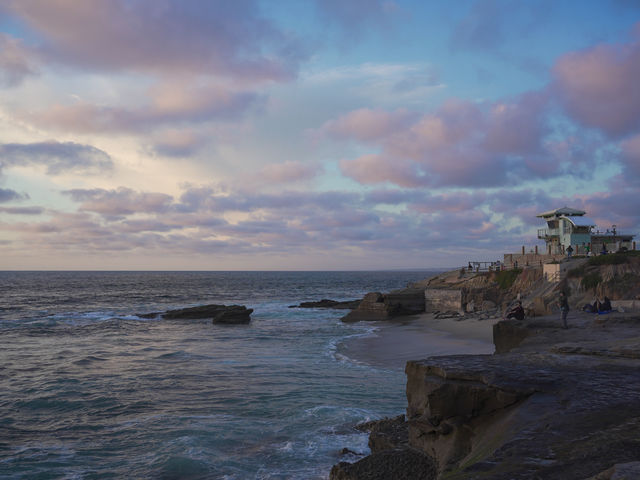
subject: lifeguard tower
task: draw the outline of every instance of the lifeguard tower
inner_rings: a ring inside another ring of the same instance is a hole
[[[565,207],[539,214],[537,217],[545,220],[548,228],[538,229],[538,239],[545,239],[547,254],[564,254],[570,245],[575,254],[599,253],[603,251],[612,252],[635,248],[632,243],[634,235],[619,233],[615,224],[605,231],[601,231],[593,220],[585,216],[586,211]]]

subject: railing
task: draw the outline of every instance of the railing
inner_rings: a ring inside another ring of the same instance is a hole
[[[557,271],[546,275],[545,277],[548,282],[559,282],[563,279],[563,272],[559,270]]]
[[[544,228],[546,229],[538,229],[538,237],[539,239],[543,239],[552,236],[559,236],[559,229],[550,229]]]
[[[498,261],[494,262],[489,262],[471,261],[465,266],[461,267],[461,269],[464,269],[468,272],[483,272],[498,271],[503,270],[509,268],[502,262]]]

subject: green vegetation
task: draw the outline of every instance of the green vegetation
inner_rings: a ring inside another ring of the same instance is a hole
[[[586,270],[585,264],[581,266],[567,271],[567,277],[570,278],[574,278],[583,276],[585,273],[585,268]]]
[[[586,290],[597,287],[596,286],[603,280],[599,272],[594,272],[587,274],[582,278],[581,283],[582,288]]]
[[[522,273],[522,269],[518,268],[515,268],[511,270],[504,270],[496,273],[495,279],[501,289],[505,290],[510,288],[513,284],[520,273]]]
[[[589,259],[588,264],[592,266],[609,265],[614,265],[627,263],[629,261],[629,257],[627,253],[613,253],[615,254],[600,255]]]

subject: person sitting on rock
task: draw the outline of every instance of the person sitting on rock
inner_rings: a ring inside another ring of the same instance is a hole
[[[515,306],[513,307],[506,313],[505,318],[506,319],[514,318],[518,320],[523,320],[525,316],[525,313],[521,303],[521,301],[517,301]]]
[[[612,309],[611,303],[610,299],[606,296],[605,296],[603,301],[599,305],[598,312],[601,313],[607,313],[611,311]]]

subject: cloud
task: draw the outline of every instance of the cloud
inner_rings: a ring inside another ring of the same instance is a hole
[[[488,195],[483,192],[474,192],[472,193],[455,191],[450,193],[444,193],[436,195],[426,195],[411,204],[410,209],[418,212],[432,214],[436,213],[457,214],[461,212],[472,211],[487,201]]]
[[[587,209],[590,215],[628,230],[640,224],[640,215],[635,207],[635,189],[627,188],[614,193],[601,192],[575,197],[552,196],[546,191],[516,188],[477,192],[462,190],[435,194],[425,190],[385,189],[359,193],[340,191],[323,192],[287,191],[272,194],[252,193],[214,186],[187,186],[179,199],[156,193],[121,188],[113,190],[92,189],[65,192],[79,203],[77,212],[59,212],[48,210],[46,221],[0,223],[0,229],[18,234],[24,247],[44,252],[91,252],[100,251],[152,255],[284,255],[288,256],[339,255],[352,259],[359,255],[412,255],[412,259],[460,256],[477,259],[494,256],[496,251],[515,249],[524,244],[529,246],[540,223],[536,213],[564,204]]]
[[[636,131],[640,128],[640,92],[638,88],[638,78],[640,78],[640,33],[636,33],[635,38],[629,43],[617,45],[600,44],[584,50],[568,53],[559,58],[553,68],[553,82],[552,87],[557,98],[571,117],[586,126],[597,128],[612,136],[620,136]]]
[[[5,202],[21,200],[25,200],[29,198],[28,194],[23,193],[19,193],[14,190],[10,189],[6,189],[0,188],[0,203],[5,203]],[[9,213],[11,212],[6,212]]]
[[[107,171],[113,168],[113,162],[110,156],[105,152],[92,146],[69,142],[47,141],[27,144],[15,143],[0,144],[0,168],[4,168],[14,166],[45,165],[49,175],[57,175],[67,172],[72,172],[82,174],[88,174]]]
[[[38,125],[59,130],[87,133],[117,132],[124,133],[147,131],[160,127],[220,120],[236,119],[250,108],[258,103],[261,97],[255,93],[234,90],[225,86],[212,84],[203,86],[173,82],[156,86],[150,90],[150,102],[147,106],[132,108],[113,106],[100,106],[87,103],[77,103],[69,105],[55,105],[43,110],[20,114],[26,119]],[[170,145],[164,144],[165,150],[171,152]]]
[[[415,115],[405,110],[398,110],[394,112],[387,112],[383,110],[374,110],[367,108],[362,108],[343,115],[336,119],[327,122],[320,128],[323,132],[337,138],[348,139],[354,139],[360,141],[370,141],[381,137],[390,135],[408,126]]]
[[[262,168],[260,172],[256,175],[256,179],[261,182],[269,184],[288,184],[293,182],[310,180],[318,175],[322,170],[322,166],[315,164],[305,164],[300,162],[290,161],[277,164],[271,164]]]
[[[202,133],[199,133],[191,129],[167,129],[161,131],[154,135],[153,142],[151,149],[154,154],[171,157],[188,157],[201,149],[207,144],[209,139]]]
[[[32,53],[24,46],[20,40],[0,32],[0,86],[11,87],[18,85],[27,77],[35,74],[36,72]]]
[[[342,42],[346,40],[353,41],[362,35],[367,28],[387,29],[391,26],[390,20],[394,13],[399,12],[399,7],[396,2],[385,0],[351,0],[347,2],[339,0],[317,0],[316,3],[318,10],[328,23],[335,25],[339,28],[339,35]]]
[[[620,146],[621,150],[623,163],[627,179],[636,179],[640,186],[640,133],[623,141]]]
[[[403,187],[415,188],[427,185],[430,183],[423,170],[416,164],[408,160],[395,158],[390,158],[382,155],[372,154],[368,154],[352,160],[340,160],[340,167],[343,174],[363,184],[391,183]]]
[[[498,186],[514,180],[515,175],[538,177],[556,174],[556,170],[543,169],[532,159],[543,158],[546,151],[543,141],[548,132],[545,116],[548,100],[547,95],[532,93],[509,100],[480,104],[453,99],[446,102],[435,112],[418,115],[402,111],[387,113],[380,111],[358,110],[326,123],[321,130],[337,138],[354,140],[379,149],[381,153],[369,154],[350,160],[342,160],[340,164],[343,174],[364,184],[371,184],[389,182],[400,186],[414,188],[424,186],[442,187],[451,186]]]
[[[41,207],[0,207],[0,213],[3,213],[15,215],[38,215],[43,214],[45,210]],[[2,202],[2,191],[0,188],[0,202]]]
[[[161,213],[167,211],[172,202],[173,198],[169,195],[161,193],[142,193],[136,192],[129,188],[121,187],[115,190],[95,189],[75,189],[64,191],[63,193],[70,196],[73,200],[80,203],[80,211],[93,212],[109,216],[118,216],[129,215],[140,212],[149,213]]]
[[[395,109],[399,105],[423,105],[437,92],[441,91],[445,86],[441,81],[437,68],[430,64],[418,63],[366,63],[358,65],[334,68],[317,71],[307,72],[303,79],[309,84],[319,87],[326,87],[334,91],[338,88],[343,89],[350,99],[365,99],[368,105],[392,105]]]
[[[504,3],[496,0],[490,0],[481,2],[475,2],[468,13],[459,23],[453,31],[451,39],[451,47],[455,50],[462,48],[469,49],[495,49],[502,45],[505,41],[504,22],[504,15],[503,11]]]
[[[176,0],[155,1],[97,0],[78,3],[72,0],[10,0],[5,6],[8,12],[29,26],[40,43],[39,49],[44,58],[83,69],[144,72],[155,74],[166,72],[197,74],[213,74],[252,83],[270,80],[282,81],[294,77],[300,61],[306,57],[296,38],[284,33],[268,20],[261,16],[258,3],[253,0],[236,0],[232,2],[200,2]]]

